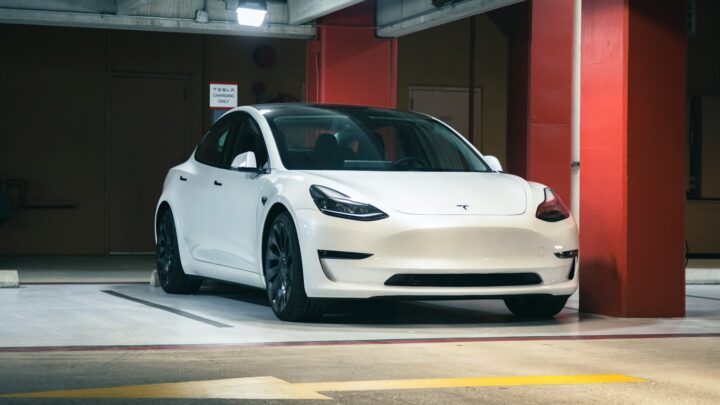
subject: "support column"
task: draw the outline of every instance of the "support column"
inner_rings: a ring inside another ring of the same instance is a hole
[[[528,131],[526,163],[528,179],[543,183],[556,190],[564,201],[570,202],[571,123],[573,2],[568,0],[533,0],[530,4],[530,36],[528,84]]]
[[[583,4],[581,123],[581,247],[580,252],[581,310],[622,317],[669,317],[684,316],[684,190],[685,72],[686,57],[685,20],[685,0],[585,0]]]
[[[551,186],[568,203],[570,199],[570,178],[571,98],[573,2],[566,0],[530,0],[510,7],[512,31],[509,36],[510,57],[509,86],[508,139],[509,172]]]
[[[396,39],[379,38],[375,36],[375,1],[367,1],[337,12],[323,18],[317,26],[317,38],[307,43],[306,98],[307,102],[366,105],[392,108],[396,107],[397,69],[397,43]]]

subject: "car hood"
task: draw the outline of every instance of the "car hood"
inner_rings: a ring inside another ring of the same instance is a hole
[[[364,171],[305,171],[306,174],[329,180],[328,184],[318,181],[318,185],[330,187],[349,195],[354,199],[358,199],[358,192],[368,201],[362,201],[389,207],[402,213],[424,215],[521,215],[526,211],[527,205],[526,181],[514,176],[500,173],[444,172],[386,172]],[[343,188],[335,186],[331,183],[339,183]]]

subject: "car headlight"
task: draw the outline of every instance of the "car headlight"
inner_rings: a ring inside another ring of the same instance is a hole
[[[348,219],[364,221],[372,221],[387,218],[387,214],[372,205],[350,200],[348,196],[326,187],[312,185],[310,188],[310,194],[313,200],[320,211],[327,215]]]

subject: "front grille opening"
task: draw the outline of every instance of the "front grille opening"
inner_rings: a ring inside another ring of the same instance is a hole
[[[538,274],[534,273],[491,273],[489,274],[396,274],[389,278],[384,284],[388,286],[436,287],[490,287],[513,286],[534,285],[541,284],[542,280]]]
[[[318,250],[318,255],[320,259],[338,259],[355,260],[359,260],[367,258],[374,254],[368,253],[349,252],[343,251],[322,250]]]

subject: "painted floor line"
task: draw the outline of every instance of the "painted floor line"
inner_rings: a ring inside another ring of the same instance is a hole
[[[165,311],[180,316],[197,321],[220,328],[232,328],[233,326],[196,315],[191,313],[141,299],[133,297],[111,290],[101,290],[103,293],[134,302]]]
[[[720,301],[720,298],[709,297],[693,295],[686,295],[686,297],[688,297],[700,299],[705,299],[709,300]]]
[[[512,386],[537,385],[557,385],[582,384],[615,383],[646,382],[642,379],[616,374],[602,374],[598,375],[541,376],[517,376],[483,377],[441,378],[423,379],[389,380],[331,382],[292,384],[298,387],[312,391],[321,392],[361,391],[380,390],[443,388]]]
[[[7,394],[0,397],[11,398],[150,398],[237,399],[332,399],[321,393],[334,392],[453,388],[513,386],[593,384],[618,383],[637,383],[646,381],[639,378],[617,374],[601,374],[595,375],[525,376],[513,376],[442,378],[354,381],[303,383],[291,383],[271,376],[184,382],[98,388]]]
[[[28,346],[0,347],[0,353],[64,352],[109,351],[149,351],[172,350],[228,350],[252,347],[274,347],[371,345],[412,344],[453,343],[509,342],[518,341],[558,341],[597,340],[647,339],[720,337],[720,333],[677,333],[673,334],[580,335],[562,336],[516,336],[496,337],[440,338],[388,339],[310,341],[254,342],[249,343],[175,344],[123,345],[86,345],[64,346]]]
[[[44,281],[40,280],[36,281],[24,281],[23,282],[21,278],[20,283],[22,285],[146,285],[150,283],[147,281],[133,281],[113,280],[101,281],[103,280],[93,281]]]

